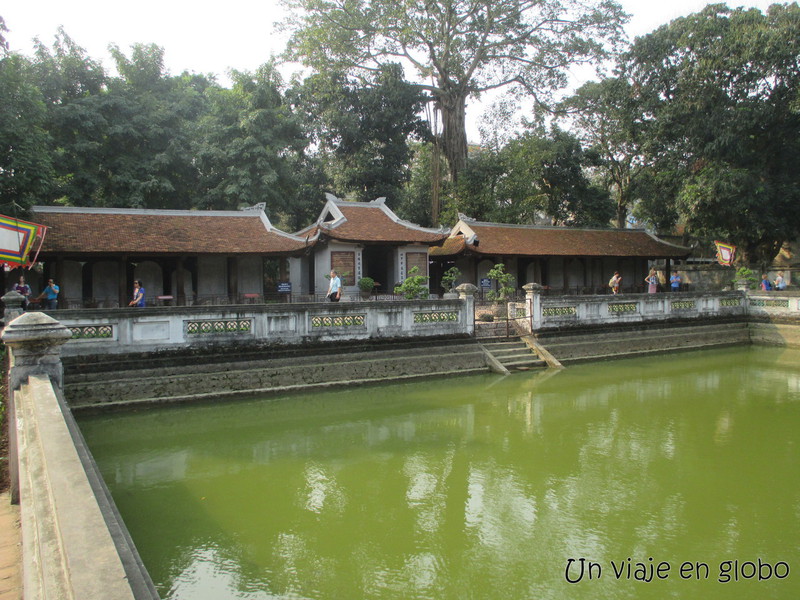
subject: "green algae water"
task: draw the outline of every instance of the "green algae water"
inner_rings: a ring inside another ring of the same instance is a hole
[[[161,597],[172,600],[391,599],[800,598],[800,351],[738,348],[572,366],[562,372],[536,372],[342,389],[266,400],[141,409],[135,412],[80,417],[80,425]]]

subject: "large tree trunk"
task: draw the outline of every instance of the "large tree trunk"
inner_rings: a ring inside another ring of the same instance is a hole
[[[442,145],[450,171],[451,179],[456,182],[459,174],[466,167],[468,148],[465,121],[466,92],[447,92],[437,97],[436,101],[442,114]]]

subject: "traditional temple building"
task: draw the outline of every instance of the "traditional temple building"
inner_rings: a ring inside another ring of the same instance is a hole
[[[141,280],[146,291],[148,303],[211,304],[256,301],[277,292],[279,282],[291,282],[288,258],[307,252],[307,241],[274,228],[260,206],[241,211],[198,211],[60,207],[38,206],[33,209],[34,220],[48,227],[38,260],[44,264],[44,272],[26,274],[36,294],[42,287],[41,283],[52,277],[60,287],[59,307],[72,308],[84,306],[111,307],[128,305],[133,280]]]
[[[507,271],[515,276],[517,288],[529,282],[539,283],[555,293],[595,294],[608,292],[608,279],[618,270],[623,277],[623,290],[642,291],[651,260],[666,259],[668,272],[671,259],[683,259],[691,253],[690,249],[664,242],[643,230],[623,229],[592,229],[520,225],[480,222],[459,214],[460,218],[443,244],[431,250],[433,288],[448,267],[456,266],[462,273],[459,283],[469,282],[481,287],[487,287],[487,273],[496,263],[504,263]]]
[[[314,224],[292,235],[274,228],[261,206],[239,211],[199,211],[56,207],[34,207],[32,219],[48,228],[38,259],[43,269],[24,272],[35,296],[49,277],[61,287],[59,306],[63,308],[126,306],[130,299],[133,280],[142,280],[149,304],[218,304],[259,302],[267,300],[320,300],[326,292],[331,268],[340,274],[346,299],[359,298],[358,280],[368,276],[376,282],[375,295],[390,294],[415,266],[421,275],[429,276],[431,293],[439,294],[441,273],[454,264],[463,273],[458,283],[469,282],[485,289],[488,270],[501,261],[516,278],[517,289],[529,282],[541,283],[556,293],[606,293],[609,276],[617,269],[623,276],[623,290],[642,291],[650,261],[667,261],[685,258],[691,250],[665,242],[641,230],[559,228],[477,222],[462,216],[452,230],[425,228],[398,218],[385,204],[383,197],[370,202],[347,202],[330,195]],[[19,273],[6,274],[6,290],[12,285]]]
[[[395,285],[405,279],[412,268],[416,266],[420,275],[428,275],[429,247],[442,243],[448,236],[449,230],[425,228],[401,219],[385,205],[385,198],[379,198],[370,202],[347,202],[327,194],[327,201],[316,223],[294,235],[307,240],[311,251],[308,257],[291,260],[301,264],[300,293],[324,294],[328,286],[328,276],[331,269],[335,269],[342,280],[345,294],[357,295],[357,283],[363,277],[371,277],[376,283],[376,293],[392,293]]]

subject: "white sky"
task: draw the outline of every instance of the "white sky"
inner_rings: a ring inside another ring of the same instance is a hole
[[[220,83],[227,84],[226,72],[231,68],[243,71],[252,71],[285,48],[286,36],[275,31],[273,24],[284,16],[278,0],[228,0],[224,2],[204,0],[138,0],[132,3],[113,0],[1,0],[0,12],[9,31],[5,36],[12,50],[31,56],[34,36],[51,47],[58,26],[63,25],[67,34],[94,59],[100,60],[111,73],[113,63],[107,51],[109,44],[115,44],[129,56],[130,46],[136,43],[154,43],[164,48],[166,67],[173,76],[185,71],[215,75]],[[697,12],[710,2],[702,0],[619,0],[631,17],[627,30],[630,38],[647,33],[677,17]],[[774,2],[767,0],[730,0],[729,5],[755,7],[763,11]]]

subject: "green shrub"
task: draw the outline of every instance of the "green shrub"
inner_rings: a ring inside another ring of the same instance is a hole
[[[492,290],[487,293],[488,299],[494,302],[500,303],[504,302],[516,291],[512,284],[515,282],[515,277],[509,273],[505,273],[505,268],[503,263],[496,264],[488,273],[487,277],[497,282],[498,286],[498,290]]]
[[[394,288],[394,294],[401,295],[406,299],[411,300],[421,298],[427,298],[428,292],[426,285],[428,277],[426,276],[417,275],[419,268],[415,266],[409,272],[408,276],[403,283]]]
[[[369,277],[362,277],[358,282],[358,286],[361,292],[372,292],[375,286],[375,282],[373,278]]]
[[[456,282],[461,275],[460,271],[457,267],[453,266],[445,272],[442,276],[441,280],[442,288],[447,292],[453,291]]]

